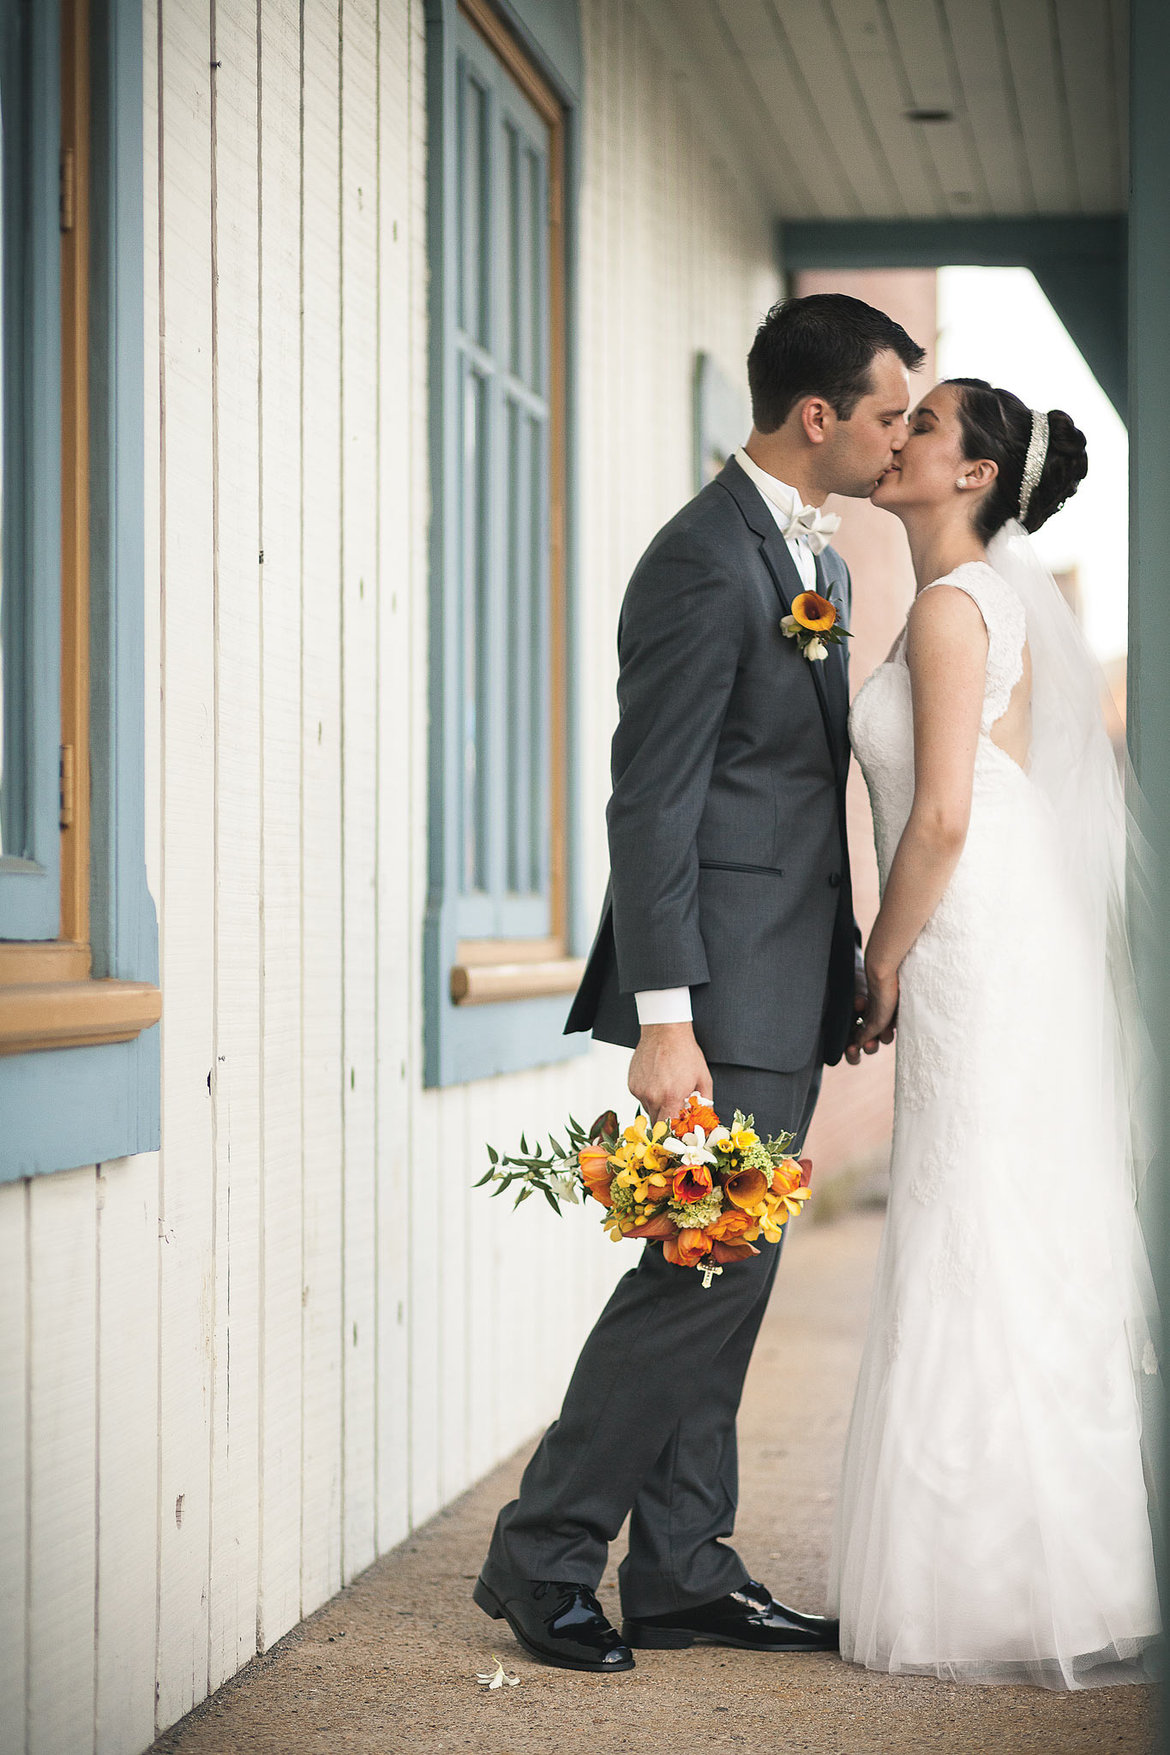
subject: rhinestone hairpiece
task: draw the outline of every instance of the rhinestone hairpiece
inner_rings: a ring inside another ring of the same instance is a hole
[[[1019,518],[1022,523],[1025,519],[1032,497],[1041,477],[1048,452],[1049,438],[1049,420],[1045,412],[1033,410],[1031,418],[1031,434],[1024,464],[1019,497]]]

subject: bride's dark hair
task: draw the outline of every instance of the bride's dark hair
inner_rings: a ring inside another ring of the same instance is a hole
[[[1017,395],[977,378],[953,378],[945,381],[958,389],[958,410],[965,457],[973,461],[986,457],[999,465],[997,478],[976,509],[975,532],[983,542],[989,541],[1008,520],[1018,517],[1021,482],[1031,435],[1031,410]],[[1063,410],[1049,410],[1049,444],[1043,470],[1030,500],[1024,524],[1029,533],[1037,531],[1076,491],[1088,468],[1085,436]]]

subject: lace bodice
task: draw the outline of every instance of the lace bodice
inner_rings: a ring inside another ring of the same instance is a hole
[[[923,589],[931,590],[945,584],[962,590],[977,604],[984,621],[989,641],[981,732],[986,736],[1008,707],[1012,693],[1023,672],[1023,658],[1026,641],[1026,620],[1023,606],[1014,589],[986,562],[967,562]],[[902,631],[892,661],[905,666],[906,629]]]
[[[914,788],[913,723],[910,678],[905,652],[907,631],[905,627],[888,660],[874,671],[856,696],[850,716],[850,735],[871,794],[880,879],[883,884],[913,802]],[[1003,787],[1018,788],[1023,774],[1016,762],[993,742],[990,733],[1009,705],[1013,690],[1022,675],[1027,623],[1022,603],[1010,585],[985,562],[965,563],[925,589],[947,584],[961,589],[977,604],[988,633],[988,649],[984,696],[972,794],[977,805],[986,801]],[[979,839],[979,811],[973,819],[972,834]]]

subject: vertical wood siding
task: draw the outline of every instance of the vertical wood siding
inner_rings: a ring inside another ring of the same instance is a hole
[[[624,1092],[625,1055],[598,1048],[587,1060],[438,1092],[421,1088],[420,930],[425,900],[427,487],[424,19],[420,0],[145,0],[147,183],[148,828],[164,987],[162,1153],[0,1189],[0,1289],[6,1345],[0,1375],[0,1747],[37,1755],[137,1755],[154,1736],[552,1416],[579,1342],[627,1256],[607,1245],[589,1215],[510,1210],[471,1190],[484,1145],[595,1111]],[[696,131],[634,0],[585,0],[586,97],[579,281],[581,622],[586,725],[578,777],[592,839],[581,851],[593,899],[601,895],[616,612],[630,568],[653,531],[691,491],[691,370],[699,348],[736,374],[773,285],[768,222],[741,170],[718,162]]]

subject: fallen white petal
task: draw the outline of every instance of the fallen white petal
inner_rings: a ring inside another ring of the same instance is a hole
[[[497,1668],[492,1672],[477,1674],[477,1682],[490,1690],[497,1689],[504,1685],[513,1686],[518,1685],[520,1680],[519,1676],[506,1674],[502,1662],[492,1653]]]

